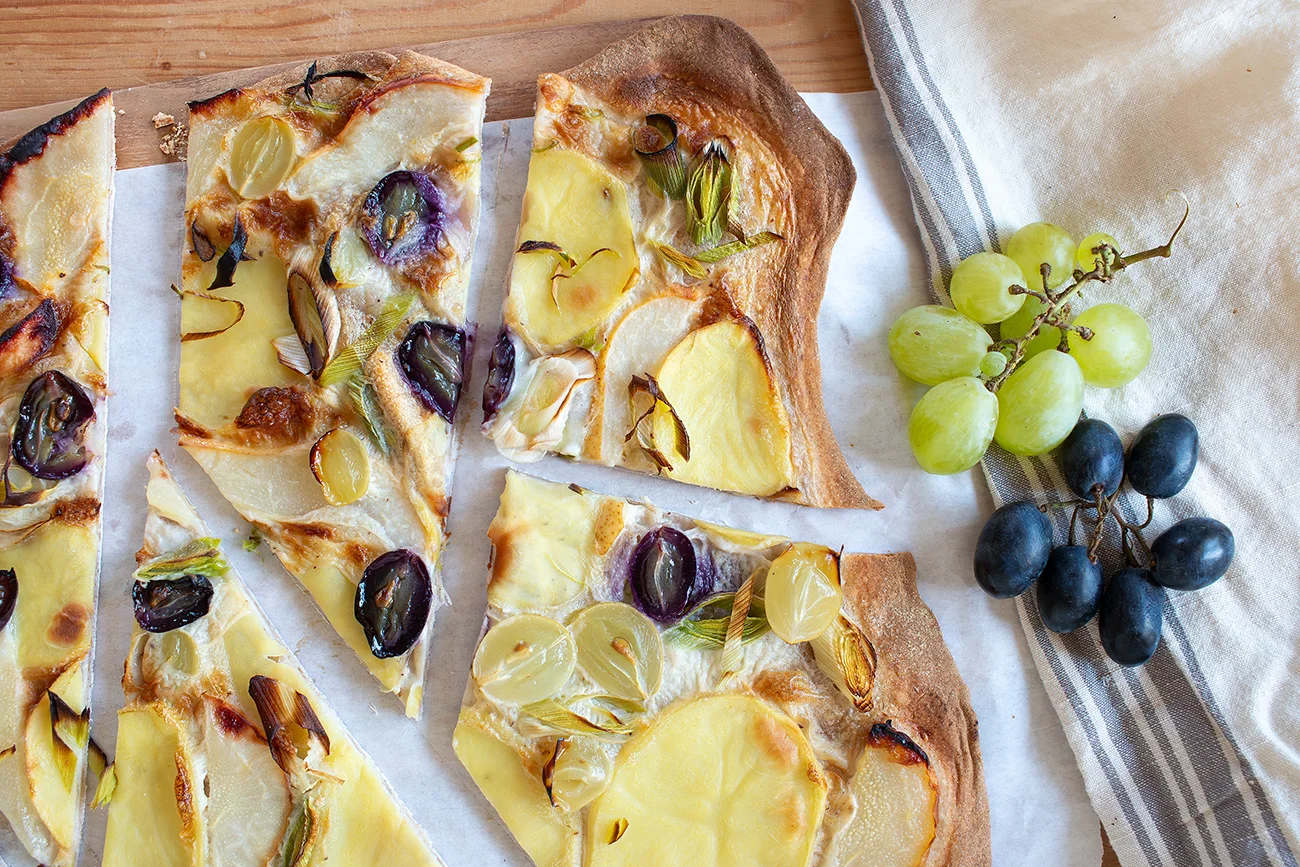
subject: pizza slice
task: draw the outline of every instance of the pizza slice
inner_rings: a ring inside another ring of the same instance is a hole
[[[89,756],[89,710],[92,637],[98,577],[106,432],[109,266],[109,237],[115,160],[113,99],[106,89],[22,137],[0,160],[0,415],[3,433],[0,500],[0,812],[25,853],[0,850],[0,861],[61,867],[75,864],[80,847],[84,778]]]
[[[398,695],[412,718],[420,715],[427,640],[435,610],[446,600],[439,575],[455,445],[455,414],[468,366],[466,295],[478,217],[482,123],[490,81],[433,58],[406,51],[399,56],[370,52],[331,58],[195,104],[190,107],[179,400],[176,417],[181,442],[237,510],[266,538],[284,566],[305,585],[335,629],[387,690]]]
[[[820,545],[732,529],[511,471],[489,532],[492,545],[487,612],[454,738],[455,753],[537,867],[655,867],[695,863],[726,867],[848,867],[868,862],[879,867],[991,864],[989,818],[974,712],[934,617],[918,595],[911,555],[839,554]]]
[[[119,713],[115,763],[116,787],[111,801],[103,860],[104,867],[179,867],[202,864],[230,867],[319,865],[441,867],[442,861],[373,763],[343,727],[223,557],[220,548],[156,451],[149,461],[148,514],[132,594],[136,623],[122,681],[127,703]]]
[[[661,19],[574,69],[540,76],[531,161],[500,333],[483,399],[485,431],[506,456],[531,461],[547,452],[654,473],[698,485],[817,506],[880,508],[853,477],[828,424],[822,401],[816,324],[832,245],[841,227],[856,174],[847,155],[744,29],[722,18],[688,16]]]

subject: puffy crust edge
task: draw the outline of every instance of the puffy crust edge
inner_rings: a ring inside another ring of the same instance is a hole
[[[880,723],[888,719],[926,751],[939,788],[936,835],[924,864],[951,867],[987,867],[992,864],[989,811],[978,737],[978,725],[967,688],[957,669],[932,612],[918,594],[914,559],[910,553],[877,555],[845,554],[840,562],[846,609],[874,644],[878,655],[873,714]]]
[[[0,195],[13,170],[37,158],[43,153],[50,138],[67,133],[83,119],[92,115],[104,105],[111,105],[111,90],[104,88],[72,108],[21,136],[0,159]]]
[[[755,311],[747,311],[760,327],[789,412],[800,492],[789,499],[817,507],[880,509],[884,505],[867,494],[851,472],[829,424],[823,403],[816,323],[824,291],[830,253],[841,228],[856,177],[850,158],[838,140],[823,126],[753,38],[734,22],[718,17],[690,15],[662,18],[561,75],[626,114],[649,114],[656,104],[682,98],[707,99],[718,113],[729,113],[735,123],[746,126],[774,150],[790,180],[795,233],[786,245],[783,263],[766,283]]]

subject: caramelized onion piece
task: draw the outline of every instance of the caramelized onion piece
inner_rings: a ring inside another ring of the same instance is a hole
[[[248,691],[257,709],[271,754],[277,765],[287,773],[293,773],[300,758],[295,740],[295,729],[301,729],[311,741],[315,741],[327,755],[330,750],[330,740],[323,726],[307,698],[274,678],[256,674],[250,680]]]
[[[16,374],[29,367],[46,354],[53,346],[59,334],[59,319],[53,301],[47,298],[41,302],[19,321],[0,335],[0,377]]]
[[[297,271],[288,276],[287,288],[290,317],[307,356],[311,376],[318,377],[337,351],[341,328],[341,321],[336,298],[329,289],[315,286],[307,277]]]

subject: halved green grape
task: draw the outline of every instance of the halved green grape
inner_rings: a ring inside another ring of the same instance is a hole
[[[1027,279],[1018,264],[1007,256],[989,252],[978,252],[964,259],[953,272],[949,288],[950,296],[957,310],[977,323],[989,324],[1003,321],[1016,312],[1024,303],[1026,295],[1010,293],[1009,288],[1014,285],[1027,287]]]
[[[1073,330],[1068,336],[1070,349],[1089,384],[1104,388],[1114,388],[1122,386],[1133,380],[1147,366],[1152,350],[1151,334],[1145,320],[1129,307],[1120,304],[1106,303],[1087,308],[1073,321],[1074,325],[1091,329],[1094,335],[1087,341]]]
[[[284,119],[264,115],[244,123],[231,141],[229,179],[232,187],[242,198],[253,199],[265,197],[277,189],[290,174],[296,161],[294,130]]]
[[[998,424],[999,399],[976,377],[961,377],[944,382],[928,391],[914,409],[908,425],[909,442],[919,464],[927,472],[934,474],[951,474],[970,469],[982,458],[992,440]]]
[[[1019,265],[1025,277],[1032,284],[1027,288],[1042,291],[1041,264],[1046,263],[1051,269],[1048,281],[1049,288],[1056,288],[1072,275],[1078,246],[1063,229],[1051,223],[1037,222],[1028,225],[1017,231],[1008,242],[1005,249],[1006,254]]]
[[[999,409],[995,438],[999,445],[1011,452],[1024,455],[1038,455],[1048,452],[1064,441],[1076,424],[1083,408],[1084,379],[1078,363],[1073,357],[1057,350],[1048,350],[1024,362],[1003,383],[997,395]]]
[[[523,614],[502,620],[490,628],[477,649],[472,666],[472,675],[484,693],[501,701],[519,704],[527,704],[551,698],[560,691],[573,673],[578,655],[574,639],[568,628],[553,619],[537,615]]]
[[[646,700],[657,692],[662,678],[663,644],[658,630],[652,621],[633,607],[622,602],[606,602],[590,606],[578,614],[571,627],[577,647],[578,663],[583,673],[609,695],[630,700]]]
[[[1047,305],[1035,298],[1029,296],[1020,310],[1001,323],[1000,332],[1001,339],[1016,339],[1028,333],[1036,317],[1045,311]],[[1060,329],[1050,326],[1044,326],[1034,338],[1026,345],[1024,358],[1028,358],[1048,350],[1055,349],[1060,345],[1061,337]]]
[[[961,376],[973,376],[978,373],[980,360],[992,342],[987,332],[975,322],[953,309],[938,305],[925,305],[910,309],[902,314],[891,327],[888,338],[891,355],[899,371],[914,380],[930,386]]]
[[[1117,240],[1107,233],[1097,232],[1089,235],[1081,241],[1076,253],[1076,262],[1079,269],[1085,272],[1090,272],[1096,267],[1101,254],[1097,248],[1104,244],[1110,246],[1114,252],[1111,256],[1120,254],[1121,249]]]
[[[999,351],[990,351],[982,357],[979,365],[981,374],[987,377],[993,378],[1001,374],[1005,369],[1008,363],[1007,355]]]
[[[827,547],[811,543],[794,543],[773,561],[767,574],[764,595],[765,613],[772,630],[787,643],[795,644],[811,640],[826,630],[839,615],[841,600],[838,556]]]
[[[571,811],[580,810],[602,793],[607,786],[613,770],[613,759],[602,745],[593,738],[572,736],[557,740],[554,754],[544,773],[544,780],[553,803],[564,807]]]

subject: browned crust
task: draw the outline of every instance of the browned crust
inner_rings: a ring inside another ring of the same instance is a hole
[[[842,145],[828,132],[748,33],[730,20],[709,16],[678,16],[661,19],[561,75],[622,113],[645,115],[676,103],[709,104],[732,124],[747,128],[773,150],[788,180],[792,207],[791,229],[776,268],[764,277],[764,290],[748,314],[762,331],[790,419],[799,492],[782,498],[818,507],[881,508],[852,475],[827,420],[822,395],[816,326],[833,244],[841,229],[856,173]]]
[[[945,643],[934,615],[917,592],[914,558],[908,553],[876,555],[844,554],[840,565],[846,610],[872,642],[878,654],[872,713],[881,722],[888,720],[927,754],[938,785],[936,836],[924,864],[933,867],[987,867],[992,864],[988,804],[978,740],[978,725],[966,687]]]
[[[64,134],[81,120],[89,116],[111,100],[111,90],[104,88],[67,111],[55,117],[19,138],[5,154],[0,157],[0,190],[2,190],[13,170],[39,157],[43,152],[50,138]]]
[[[392,86],[398,80],[417,77],[424,81],[452,84],[475,90],[486,90],[491,81],[447,62],[411,51],[404,51],[397,55],[379,51],[363,51],[323,57],[316,60],[318,73],[344,69],[357,70],[372,77],[370,81],[341,78],[322,79],[316,87],[335,96],[378,84],[367,98],[371,99]],[[228,90],[207,99],[189,103],[191,114],[200,116],[219,113],[225,104],[234,102],[243,92],[284,90],[303,81],[313,61],[308,61],[264,79],[246,88]]]

